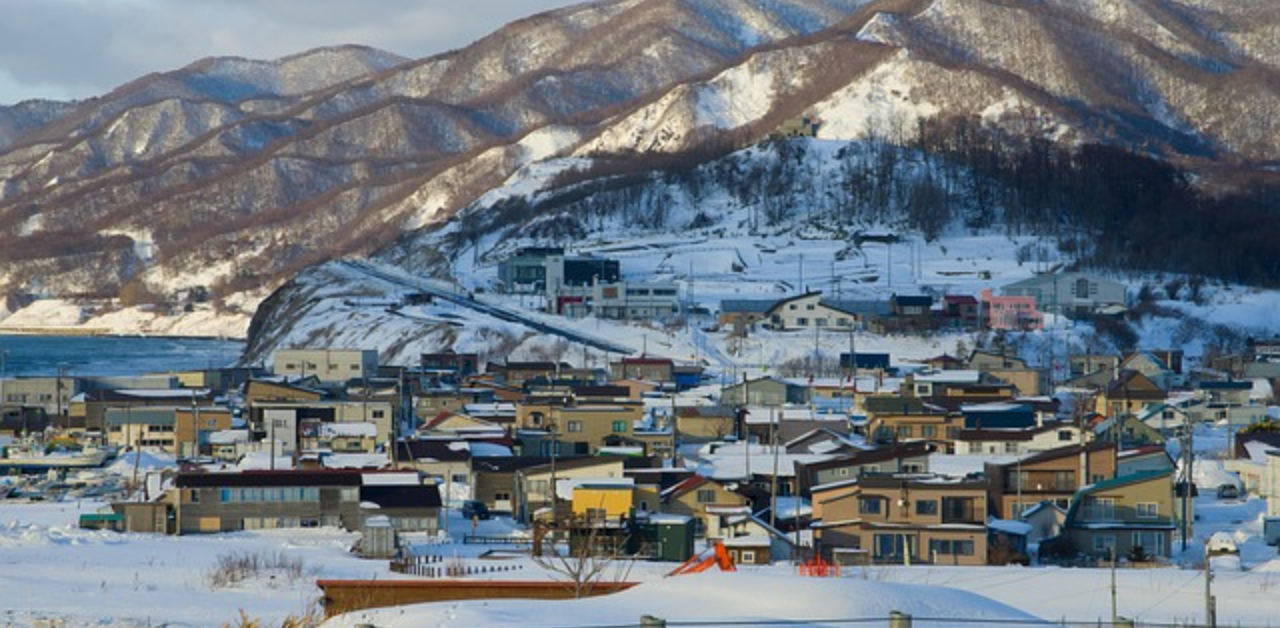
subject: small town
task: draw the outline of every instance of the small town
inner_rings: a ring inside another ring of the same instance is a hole
[[[1272,383],[1280,374],[1280,341],[1259,340],[1241,355],[1222,355],[1192,371],[1177,349],[1058,356],[1063,368],[1035,366],[1011,351],[981,349],[911,361],[884,352],[841,352],[836,366],[813,361],[807,374],[763,367],[727,370],[645,354],[615,358],[604,368],[565,361],[483,360],[475,353],[429,353],[412,365],[380,365],[377,350],[342,348],[279,349],[266,367],[231,367],[123,376],[46,375],[0,378],[3,504],[101,500],[100,509],[79,515],[80,528],[150,535],[208,535],[295,528],[336,528],[357,534],[351,550],[367,561],[383,561],[386,580],[317,579],[325,616],[426,601],[511,597],[464,585],[475,574],[543,599],[609,594],[626,584],[580,566],[639,562],[671,575],[785,564],[810,577],[841,577],[879,565],[944,567],[1013,565],[1104,570],[1187,566],[1189,544],[1199,560],[1263,561],[1280,539],[1280,439]],[[813,333],[929,334],[941,329],[1025,331],[1040,329],[1045,311],[1066,316],[1113,316],[1127,304],[1124,285],[1069,272],[1009,285],[999,295],[898,296],[881,303],[834,300],[814,291],[772,301],[722,301],[714,324],[729,334],[773,333],[803,342]],[[616,282],[618,262],[550,252],[534,267],[524,249],[498,273],[563,316],[661,318],[681,309],[675,288]],[[1204,532],[1200,509],[1234,507],[1243,518],[1262,504],[1252,537],[1240,529]],[[451,560],[441,540],[523,559],[548,575],[534,578],[518,563]],[[1236,539],[1252,540],[1243,558]]]

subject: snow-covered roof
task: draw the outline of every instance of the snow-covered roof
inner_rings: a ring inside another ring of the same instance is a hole
[[[421,484],[421,480],[418,472],[392,472],[390,473],[366,473],[362,474],[362,485],[369,486],[413,486]]]
[[[365,437],[372,438],[377,436],[377,427],[374,423],[360,422],[353,423],[322,423],[320,426],[320,434],[325,437],[357,437],[361,438]]]
[[[369,454],[361,453],[328,454],[322,458],[322,464],[325,468],[334,469],[370,469],[385,468],[390,466],[390,460],[386,454],[380,453]]]
[[[247,430],[225,430],[208,433],[207,436],[209,443],[215,445],[225,445],[241,443],[246,443],[250,441],[250,432]]]
[[[574,490],[585,485],[593,487],[630,488],[634,487],[634,479],[630,478],[574,478],[556,479],[556,493],[558,498],[563,500],[572,501]]]

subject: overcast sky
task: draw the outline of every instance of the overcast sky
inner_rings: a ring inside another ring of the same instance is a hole
[[[176,69],[203,57],[228,55],[270,59],[322,46],[359,43],[414,58],[462,47],[515,19],[581,0],[4,0],[0,5],[0,105],[31,98],[75,99],[98,95],[146,73]]]

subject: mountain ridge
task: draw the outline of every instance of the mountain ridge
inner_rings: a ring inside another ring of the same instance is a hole
[[[1265,37],[1267,25],[1280,22],[1280,9],[1256,0],[1220,7],[1207,0],[977,1],[933,0],[617,0],[569,7],[519,20],[470,46],[425,59],[405,60],[374,51],[341,49],[358,58],[339,82],[270,97],[239,85],[205,91],[225,98],[167,98],[130,108],[128,98],[164,87],[152,77],[121,87],[76,119],[98,124],[55,142],[20,144],[0,155],[0,245],[0,290],[12,310],[34,297],[84,295],[110,298],[129,288],[149,303],[172,308],[192,289],[209,290],[216,306],[246,318],[259,300],[295,273],[328,259],[372,254],[404,240],[406,231],[444,220],[517,172],[544,159],[569,156],[585,161],[649,159],[654,152],[687,155],[747,146],[799,114],[816,114],[825,138],[849,140],[871,137],[907,144],[928,119],[966,118],[1009,135],[1071,144],[1102,143],[1168,160],[1195,173],[1198,183],[1229,188],[1272,177],[1280,135],[1280,46]],[[99,255],[101,272],[90,278],[76,270],[86,255]],[[244,62],[204,60],[186,67],[234,69]],[[61,241],[79,244],[75,256],[59,255]],[[44,130],[75,126],[65,115]]]

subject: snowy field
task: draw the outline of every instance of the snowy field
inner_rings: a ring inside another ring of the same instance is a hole
[[[334,529],[296,530],[176,537],[85,531],[74,527],[79,514],[94,511],[101,505],[93,502],[35,503],[0,502],[0,620],[6,626],[27,627],[49,618],[65,618],[67,626],[99,626],[105,628],[221,626],[236,619],[241,609],[274,625],[287,615],[302,615],[317,608],[317,578],[395,578],[384,561],[361,560],[348,551],[356,536]],[[425,605],[355,613],[327,621],[326,628],[371,624],[381,627],[586,626],[635,624],[644,613],[676,621],[737,620],[760,626],[781,620],[801,620],[801,625],[836,625],[821,620],[887,616],[894,609],[919,617],[1093,622],[1110,618],[1109,571],[1102,569],[993,567],[883,566],[849,569],[838,579],[801,578],[787,565],[742,569],[737,573],[708,572],[666,579],[670,564],[638,563],[626,571],[626,578],[643,583],[629,592],[581,601],[492,601]],[[1240,543],[1241,558],[1215,558],[1215,588],[1221,625],[1280,626],[1280,559],[1258,539],[1263,503],[1258,499],[1224,502],[1205,496],[1196,503],[1202,518],[1186,557],[1200,556],[1205,536],[1227,529]],[[1122,569],[1117,572],[1119,613],[1146,622],[1196,622],[1203,611],[1203,575],[1192,557],[1185,568]],[[303,564],[301,576],[270,572],[230,587],[214,588],[209,579],[219,558],[233,553],[288,557]],[[420,548],[472,564],[487,547],[457,544],[421,537],[414,542]],[[555,578],[528,559],[518,559],[523,569],[485,578]],[[482,522],[481,534],[519,533],[506,519]],[[470,524],[453,513],[449,528],[456,534],[470,531]],[[917,626],[947,625],[918,620]]]

